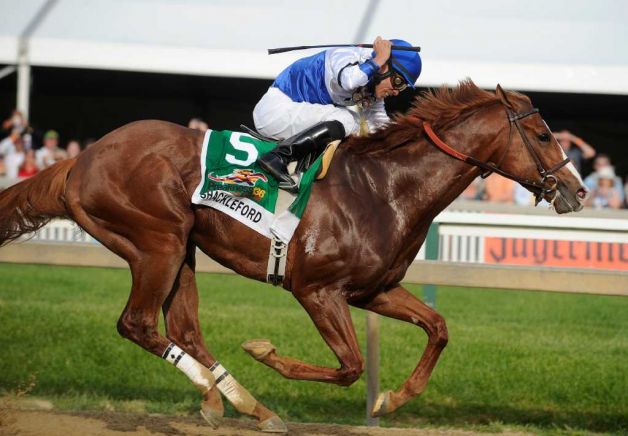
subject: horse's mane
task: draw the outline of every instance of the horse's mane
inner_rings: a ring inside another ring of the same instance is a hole
[[[407,113],[394,116],[390,124],[364,137],[349,137],[344,146],[357,153],[378,152],[388,151],[401,145],[416,137],[418,131],[422,129],[418,120],[430,122],[434,129],[438,131],[460,121],[470,115],[475,109],[499,102],[499,98],[495,93],[482,90],[469,79],[461,81],[455,88],[442,87],[426,91],[416,97],[411,107]],[[529,101],[527,97],[519,93],[511,91],[507,92],[509,99],[513,102]]]

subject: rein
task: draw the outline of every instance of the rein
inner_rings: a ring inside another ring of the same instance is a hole
[[[555,194],[558,181],[553,174],[555,172],[571,161],[567,158],[549,169],[545,169],[539,156],[533,147],[519,122],[522,119],[534,114],[538,113],[539,109],[535,108],[525,113],[514,113],[506,108],[509,124],[509,139],[504,153],[498,165],[476,159],[454,149],[438,137],[428,122],[417,120],[421,125],[432,143],[434,145],[446,154],[456,159],[485,170],[481,177],[486,177],[494,172],[514,181],[519,183],[534,193],[536,198],[536,205],[540,202],[545,195]],[[540,183],[536,181],[522,178],[507,172],[499,168],[510,148],[512,141],[512,127],[514,124],[529,152],[535,162],[537,169],[542,178]]]

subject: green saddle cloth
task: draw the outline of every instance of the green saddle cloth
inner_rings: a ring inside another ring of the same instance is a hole
[[[201,180],[192,197],[192,203],[212,207],[225,213],[269,238],[273,236],[271,228],[275,219],[275,211],[278,195],[278,182],[257,164],[257,158],[275,147],[275,143],[260,140],[242,132],[208,130],[204,138],[201,156]],[[321,157],[302,175],[299,192],[287,211],[299,221],[305,211],[311,192],[312,186],[321,165]],[[292,233],[297,226],[292,223]]]

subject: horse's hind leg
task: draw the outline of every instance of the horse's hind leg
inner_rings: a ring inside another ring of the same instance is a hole
[[[115,182],[86,184],[82,182],[84,168],[74,172],[66,190],[66,202],[74,220],[90,234],[129,263],[132,275],[132,287],[130,297],[117,325],[119,333],[157,356],[162,357],[182,370],[199,387],[204,386],[207,391],[217,382],[210,370],[159,333],[157,327],[160,309],[171,292],[187,253],[187,242],[194,218],[182,181],[175,168],[166,160],[155,155],[145,157],[133,170],[133,176],[144,183],[126,183],[123,189],[111,189],[110,184]],[[266,431],[285,431],[285,426],[276,416],[255,401],[250,394],[233,379],[225,374],[225,380],[231,380],[230,388],[234,388],[235,398],[227,396],[237,409],[241,400],[247,400],[243,412],[257,417],[260,421],[259,426]]]
[[[163,309],[166,327],[166,334],[169,339],[207,368],[213,367],[218,361],[208,352],[203,339],[198,318],[198,291],[195,279],[195,254],[196,248],[194,244],[189,243],[185,260],[174,283],[172,291],[163,304]],[[279,417],[252,397],[244,388],[240,387],[240,396],[248,398],[250,405],[234,403],[235,408],[240,411],[256,417],[259,421],[258,426],[262,431],[283,432],[287,429]],[[203,389],[203,403],[201,409],[201,414],[214,429],[219,425],[224,410],[219,391],[219,386],[214,385],[207,390]]]
[[[372,416],[382,416],[392,412],[423,391],[442,351],[448,341],[448,333],[444,318],[417,298],[403,287],[399,286],[377,294],[372,299],[354,305],[382,315],[408,322],[421,327],[428,335],[428,343],[420,360],[413,372],[396,392],[389,391],[380,394],[373,407]]]
[[[206,349],[198,321],[198,291],[196,285],[194,272],[195,268],[195,248],[194,244],[188,244],[187,252],[185,260],[174,283],[173,289],[166,299],[162,307],[164,315],[166,335],[168,339],[179,346],[187,353],[207,368],[211,367],[216,360]],[[207,390],[203,389],[203,402],[201,406],[201,414],[213,428],[217,428],[223,416],[224,408],[218,388],[214,385]]]

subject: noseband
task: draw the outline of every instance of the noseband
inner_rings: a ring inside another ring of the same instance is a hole
[[[456,159],[483,169],[482,177],[486,177],[494,172],[521,184],[535,194],[536,205],[547,195],[555,194],[557,189],[558,181],[554,173],[571,161],[567,158],[549,169],[545,169],[541,160],[538,154],[531,143],[519,121],[540,111],[536,108],[524,113],[513,113],[510,109],[506,108],[509,124],[509,137],[507,146],[500,160],[499,164],[481,161],[455,150],[444,142],[437,136],[428,122],[421,122],[424,130],[435,146],[448,155]],[[534,161],[541,178],[540,182],[532,180],[524,179],[500,169],[501,164],[508,153],[512,140],[513,123],[518,131],[523,141]]]

